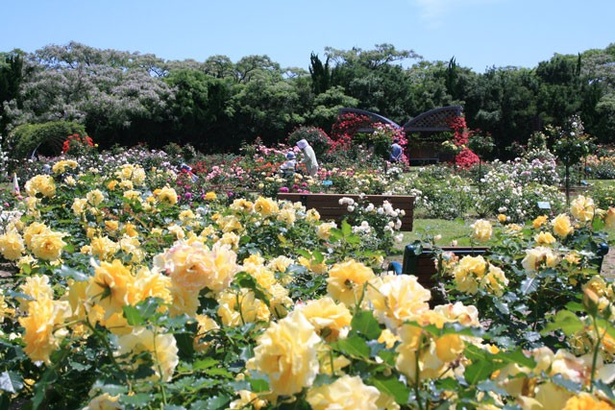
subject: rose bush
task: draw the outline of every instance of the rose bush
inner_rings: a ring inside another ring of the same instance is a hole
[[[412,273],[392,274],[384,264],[387,248],[398,234],[396,210],[381,210],[366,204],[352,204],[354,216],[339,224],[321,221],[315,210],[262,195],[257,189],[237,198],[207,183],[223,175],[206,164],[194,168],[200,193],[187,200],[178,182],[180,160],[148,166],[103,154],[108,161],[100,166],[52,162],[50,175],[36,173],[25,181],[29,187],[0,236],[1,257],[18,270],[0,295],[1,403],[7,408],[203,408],[376,408],[553,408],[614,407],[615,287],[598,273],[597,261],[604,238],[603,225],[615,223],[615,208],[600,208],[587,196],[579,197],[553,215],[540,215],[526,224],[503,215],[497,224],[484,218],[473,224],[472,242],[489,242],[490,252],[480,257],[449,258],[440,271],[449,300],[433,305],[431,290],[425,289]],[[269,166],[259,160],[263,167],[245,186],[257,187]],[[242,168],[234,163],[234,182]]]

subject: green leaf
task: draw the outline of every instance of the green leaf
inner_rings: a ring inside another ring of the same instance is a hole
[[[403,405],[407,404],[409,400],[410,390],[408,386],[400,381],[396,378],[392,376],[390,377],[385,377],[379,376],[377,377],[373,377],[368,380],[367,383],[377,388],[382,392],[387,394],[393,397],[398,404]]]
[[[464,376],[467,382],[471,385],[477,385],[481,382],[489,379],[492,374],[496,369],[493,363],[489,361],[477,361],[470,364],[465,368]]]
[[[132,326],[137,326],[142,325],[146,322],[144,318],[141,314],[141,311],[137,308],[133,306],[124,306],[123,309],[124,316],[127,320],[128,324]]]
[[[533,278],[527,278],[521,281],[521,285],[520,290],[523,295],[526,295],[537,291],[540,283],[540,282],[537,276]]]
[[[196,408],[192,409],[205,409],[209,410],[222,409],[226,409],[228,404],[230,403],[230,398],[225,395],[220,395],[218,396],[214,396],[207,399],[201,402],[202,406],[200,405]]]
[[[11,393],[15,393],[23,388],[23,380],[20,374],[12,372],[4,371],[0,376],[0,390]]]
[[[380,336],[381,332],[380,325],[373,315],[372,311],[358,311],[353,317],[351,323],[352,330],[364,336],[369,339],[376,339]]]
[[[566,310],[560,310],[555,316],[552,322],[548,323],[541,332],[543,336],[553,331],[562,330],[565,334],[570,335],[583,330],[584,326],[583,322],[579,318],[576,314],[570,311]]]
[[[352,357],[368,359],[369,357],[370,351],[369,347],[364,339],[357,335],[353,335],[345,339],[332,343],[333,347],[337,349],[343,353]]]

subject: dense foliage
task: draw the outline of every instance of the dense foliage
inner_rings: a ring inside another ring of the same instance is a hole
[[[610,190],[601,190],[600,203],[585,195],[577,196],[568,204],[553,202],[553,209],[517,213],[515,208],[492,210],[469,226],[472,248],[488,244],[490,252],[462,257],[442,248],[435,233],[427,233],[417,246],[434,250],[438,289],[425,288],[415,273],[389,272],[390,246],[401,239],[398,209],[347,199],[349,219],[338,223],[321,220],[315,210],[275,198],[280,183],[293,190],[368,193],[416,193],[420,210],[430,210],[427,204],[450,201],[453,189],[464,192],[465,203],[448,207],[468,208],[483,201],[469,170],[443,165],[427,167],[416,173],[394,167],[370,169],[371,163],[356,163],[354,168],[337,169],[335,163],[324,162],[316,179],[298,173],[289,180],[280,179],[277,170],[289,146],[244,145],[245,156],[201,156],[190,147],[168,146],[168,152],[138,148],[99,152],[90,140],[70,136],[66,155],[30,161],[22,166],[18,194],[5,195],[0,230],[0,261],[15,271],[0,292],[0,402],[4,408],[86,409],[321,409],[325,408],[380,409],[502,408],[543,409],[614,408],[615,283],[599,273],[600,257],[605,253],[605,225],[615,227],[615,207]],[[520,202],[537,192],[527,181],[547,187],[560,181],[549,150],[530,151],[523,160],[496,165],[490,174],[504,167],[519,187],[492,195]],[[491,189],[492,182],[482,187],[487,198]]]
[[[499,158],[505,160],[515,158],[514,144],[525,145],[533,132],[547,125],[562,126],[571,115],[581,115],[585,124],[585,131],[603,144],[611,142],[615,129],[614,85],[615,81],[615,46],[609,44],[605,49],[584,51],[577,55],[557,55],[534,68],[494,67],[478,74],[454,61],[427,62],[410,50],[398,50],[390,44],[376,45],[375,50],[325,50],[323,62],[318,55],[311,54],[309,70],[281,67],[266,56],[247,56],[234,63],[227,56],[212,56],[205,61],[167,61],[153,55],[110,50],[102,50],[72,42],[65,45],[49,45],[31,54],[16,50],[0,53],[0,135],[15,148],[21,138],[13,132],[18,126],[59,121],[77,122],[105,149],[117,144],[128,147],[141,143],[157,150],[170,143],[190,144],[202,152],[237,152],[242,144],[252,144],[257,136],[268,146],[284,141],[296,127],[316,127],[331,135],[340,108],[353,107],[376,112],[400,124],[430,109],[451,105],[463,105],[468,127],[493,137],[496,146],[487,159]]]

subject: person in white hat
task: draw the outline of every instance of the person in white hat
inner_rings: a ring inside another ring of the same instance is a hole
[[[305,139],[300,139],[296,144],[299,149],[301,149],[304,155],[303,158],[303,162],[305,165],[308,175],[315,177],[318,171],[318,164],[315,153],[313,149]]]

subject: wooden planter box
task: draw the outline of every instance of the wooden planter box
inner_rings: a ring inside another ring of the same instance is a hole
[[[278,193],[277,200],[288,200],[294,202],[300,202],[308,209],[314,208],[318,211],[323,221],[330,220],[340,221],[348,214],[347,205],[339,205],[339,200],[344,197],[352,198],[356,201],[360,200],[360,195],[352,194],[307,193]],[[363,197],[376,206],[382,205],[385,200],[391,203],[392,207],[406,211],[405,215],[400,219],[402,224],[401,231],[412,231],[413,225],[413,216],[415,197],[402,195],[367,195]]]

